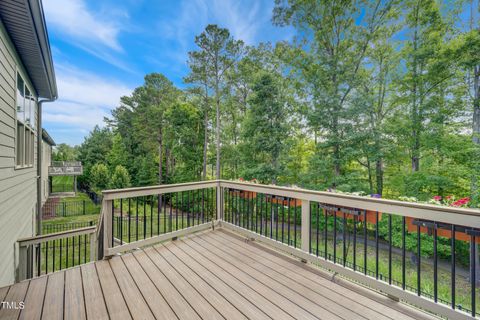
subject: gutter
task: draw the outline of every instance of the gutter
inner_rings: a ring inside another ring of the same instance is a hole
[[[54,102],[56,99],[56,95],[53,99],[48,99],[38,100],[37,115],[37,214],[36,218],[37,230],[37,235],[42,235],[42,140],[43,142],[42,135],[42,107],[43,103]]]

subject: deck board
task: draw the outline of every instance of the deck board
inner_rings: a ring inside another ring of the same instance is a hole
[[[47,284],[48,276],[44,276],[31,280],[30,283],[29,288],[24,302],[26,307],[21,311],[19,319],[23,319],[36,320],[41,318],[41,313],[44,301],[45,293]]]
[[[109,319],[108,314],[105,302],[100,284],[95,266],[92,262],[81,267],[82,279],[84,291],[85,304],[86,314],[88,319],[96,319],[100,320]]]
[[[282,309],[281,306],[277,306],[265,297],[258,293],[255,289],[250,287],[232,276],[226,271],[203,256],[192,248],[190,249],[182,240],[177,244],[175,245],[202,267],[202,274],[204,274],[208,271],[215,274],[220,279],[255,305],[260,306],[262,311],[272,318],[283,320],[290,320],[294,318]]]
[[[344,280],[334,280],[325,272],[255,242],[246,242],[239,236],[228,231],[218,230],[203,232],[174,241],[160,244],[114,257],[110,259],[87,264],[51,274],[0,289],[1,301],[25,302],[25,309],[0,309],[0,319],[177,319],[181,320],[228,319],[290,320],[295,319],[369,319],[390,320],[435,319],[429,315],[418,310],[391,300],[373,291]]]
[[[42,319],[49,319],[53,320],[58,319],[63,319],[64,297],[64,271],[54,273],[48,276],[47,285],[43,306]]]
[[[131,277],[122,259],[117,258],[115,259],[110,259],[109,262],[118,284],[122,292],[133,319],[141,319],[145,320],[154,319],[154,317],[148,305],[144,299],[137,286]]]
[[[206,268],[202,267],[197,261],[193,259],[185,253],[173,242],[172,242],[164,246],[169,250],[190,269],[198,275],[202,277],[216,289],[220,293],[248,318],[254,318],[266,320],[271,318],[260,308],[256,306],[254,302],[247,299],[225,283],[218,277],[217,277]],[[209,268],[213,267],[209,264]],[[278,315],[276,319],[279,319]]]
[[[218,233],[214,235],[206,235],[205,239],[213,245],[223,244],[226,248],[246,261],[253,263],[270,275],[275,278],[283,279],[288,286],[292,286],[292,282],[298,290],[306,290],[305,295],[309,296],[316,301],[321,301],[314,298],[316,294],[322,296],[322,300],[328,305],[342,305],[350,311],[364,318],[371,319],[393,319],[390,315],[380,313],[370,307],[378,307],[372,300],[364,304],[360,304],[356,296],[346,297],[338,292],[341,286],[335,285],[330,282],[328,285],[319,284],[311,280],[301,276],[304,269],[282,260],[282,264],[277,263],[269,260],[270,256],[269,254],[260,255],[256,254],[249,250],[248,246],[243,246],[238,244],[238,240],[231,237],[223,236]],[[339,314],[345,314],[345,313],[338,309]]]
[[[432,319],[426,315],[415,310],[402,308],[408,313],[403,313],[394,308],[403,305],[386,297],[381,299],[383,303],[379,302],[379,295],[375,295],[377,299],[371,299],[365,295],[365,290],[362,290],[362,294],[335,283],[331,281],[331,278],[327,279],[325,274],[319,277],[319,272],[304,272],[305,268],[301,263],[293,260],[286,260],[278,255],[268,254],[258,250],[253,246],[245,246],[243,242],[236,237],[224,232],[211,233],[212,238],[217,240],[230,249],[240,252],[245,255],[260,262],[264,265],[276,270],[291,279],[308,286],[315,290],[323,291],[337,302],[344,304],[370,318],[382,319],[386,318],[391,319],[405,318],[406,319]]]
[[[168,304],[164,298],[157,289],[142,269],[133,255],[129,254],[122,257],[122,258],[133,279],[137,285],[143,296],[150,308],[156,319],[163,319],[168,320],[173,319],[177,319],[177,317]]]
[[[107,308],[110,319],[131,319],[130,313],[124,300],[122,292],[121,292],[109,263],[108,261],[100,261],[95,263],[103,294]]]
[[[0,310],[0,319],[5,320],[14,320],[18,319],[21,311],[20,302],[24,301],[29,286],[29,282],[21,282],[16,284],[11,287],[3,301],[14,304],[7,308],[3,307]]]
[[[86,319],[85,300],[84,302],[83,286],[81,276],[81,268],[74,268],[68,269],[65,273],[65,286],[64,317],[65,319],[80,320]]]

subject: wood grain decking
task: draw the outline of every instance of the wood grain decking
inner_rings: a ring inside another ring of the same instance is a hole
[[[20,283],[0,289],[0,301],[24,301],[25,309],[0,309],[0,319],[193,319],[413,319],[431,319],[428,315],[369,290],[352,284],[339,284],[332,281],[330,275],[253,243],[248,243],[234,235],[218,229],[115,257],[111,259],[88,264]]]

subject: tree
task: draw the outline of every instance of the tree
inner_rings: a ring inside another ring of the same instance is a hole
[[[318,149],[322,155],[330,154],[333,173],[330,184],[334,189],[341,181],[345,167],[349,160],[349,156],[345,144],[348,138],[349,120],[355,117],[349,110],[351,96],[358,87],[367,51],[371,42],[391,19],[394,14],[393,7],[399,1],[393,0],[379,0],[368,2],[359,7],[355,1],[312,1],[294,0],[290,1],[276,0],[273,20],[276,25],[293,25],[298,31],[298,39],[293,46],[285,45],[291,50],[285,50],[284,59],[294,70],[294,74],[304,86],[309,102],[309,107],[306,115],[310,125],[314,132],[323,132],[324,138]]]
[[[130,182],[130,176],[126,168],[120,165],[117,165],[111,178],[109,186],[112,189],[117,189],[126,188],[130,187],[131,183]]]
[[[216,111],[216,177],[220,180],[220,133],[221,127],[220,123],[221,113],[222,87],[224,84],[226,73],[238,59],[242,51],[243,42],[233,40],[230,35],[229,31],[216,25],[208,25],[202,33],[195,37],[195,42],[200,49],[200,51],[189,53],[190,57],[190,65],[196,65],[196,72],[204,73],[204,78],[209,87],[213,88]],[[204,172],[206,167],[204,163]]]
[[[77,160],[77,155],[78,151],[76,147],[72,147],[64,143],[61,143],[54,147],[53,154],[53,160],[56,161],[72,161]]]
[[[109,174],[108,168],[105,164],[101,163],[96,163],[98,164],[93,165],[90,172],[90,176],[91,186],[94,191],[99,192],[107,188],[110,179]]]
[[[288,129],[286,121],[287,117],[287,108],[285,100],[282,95],[279,81],[275,75],[267,72],[262,72],[258,76],[253,86],[253,93],[249,101],[252,108],[248,110],[243,129],[243,133],[245,144],[243,151],[244,157],[250,157],[249,164],[255,164],[246,170],[244,175],[248,178],[255,178],[275,184],[280,173],[280,166],[279,159],[284,147],[285,141],[288,136]]]

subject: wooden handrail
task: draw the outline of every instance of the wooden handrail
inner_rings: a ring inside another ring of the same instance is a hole
[[[274,186],[234,181],[220,180],[220,186],[228,188],[238,189],[287,197],[303,200],[313,201],[333,205],[358,209],[391,213],[398,215],[458,225],[480,228],[480,210],[476,209],[450,207],[430,204],[406,202],[396,200],[382,199],[350,195],[321,191],[317,191],[297,188]]]
[[[26,246],[34,244],[38,244],[53,240],[61,239],[69,237],[82,235],[89,234],[94,234],[96,231],[96,225],[87,227],[70,230],[49,234],[43,235],[24,238],[17,240],[20,246]]]
[[[110,200],[133,197],[156,195],[167,193],[207,188],[216,187],[219,181],[216,180],[212,180],[206,181],[184,183],[163,185],[152,186],[120,189],[106,190],[102,191],[104,201],[105,200]]]

